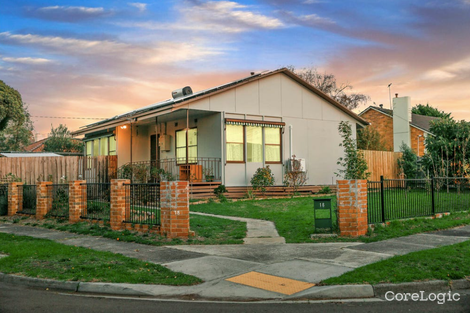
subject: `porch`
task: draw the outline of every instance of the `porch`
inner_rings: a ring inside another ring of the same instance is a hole
[[[188,181],[191,183],[214,182],[221,182],[222,178],[222,167],[221,158],[199,157],[194,158],[171,158],[152,161],[145,161],[126,163],[118,169],[118,178],[123,179],[129,179],[134,182],[146,183],[149,182],[157,182],[161,180],[179,180]]]

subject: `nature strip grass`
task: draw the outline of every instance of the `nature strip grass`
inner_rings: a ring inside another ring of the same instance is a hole
[[[389,259],[361,267],[337,277],[329,278],[321,283],[325,285],[354,284],[398,283],[431,280],[446,280],[461,279],[470,276],[470,240],[464,242],[439,248],[409,253],[409,254],[401,256],[396,256]]]
[[[0,233],[0,252],[9,256],[0,258],[0,272],[32,277],[54,279],[66,281],[100,282],[121,283],[175,285],[193,285],[203,282],[199,278],[181,273],[174,272],[160,265],[150,263],[108,252],[97,251],[85,248],[65,245],[54,242],[50,240]]]

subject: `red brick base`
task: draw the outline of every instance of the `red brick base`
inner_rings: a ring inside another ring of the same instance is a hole
[[[80,222],[80,215],[84,214],[87,206],[87,202],[86,198],[87,192],[86,188],[87,188],[85,180],[80,180],[78,181],[73,181],[69,183],[69,223],[75,223]]]
[[[161,187],[160,191],[161,199],[161,233],[169,238],[188,238],[192,233],[190,232],[189,213],[189,190],[187,181],[171,181],[169,182],[161,182]]]
[[[52,206],[52,198],[51,193],[52,189],[51,188],[52,182],[40,182],[36,184],[38,185],[36,190],[37,194],[36,215],[36,219],[40,220],[44,218],[47,213],[51,210]]]
[[[126,212],[130,212],[130,208],[125,207],[131,204],[126,201],[126,190],[124,184],[130,184],[130,180],[126,179],[117,179],[111,181],[111,198],[110,221],[110,225],[112,230],[124,230],[125,228],[124,221],[126,216]]]
[[[8,184],[8,216],[12,216],[16,214],[18,211],[22,211],[23,205],[23,189],[22,187],[23,183],[21,182],[12,182]]]
[[[339,227],[341,236],[358,237],[366,234],[368,229],[367,210],[367,180],[337,180],[337,210]]]

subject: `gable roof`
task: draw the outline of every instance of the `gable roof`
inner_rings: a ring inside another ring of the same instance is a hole
[[[424,131],[430,134],[431,121],[436,120],[441,118],[438,117],[434,117],[422,115],[420,115],[412,113],[410,125],[414,127]],[[393,119],[393,111],[394,110],[381,108],[381,107],[370,106],[360,113],[359,114],[360,117],[368,111],[372,109],[390,117]]]
[[[24,148],[25,152],[41,152],[43,151],[45,142],[50,138],[45,138],[38,141],[32,143]]]
[[[149,105],[111,118],[81,127],[81,129],[71,133],[74,135],[82,134],[99,127],[104,127],[106,126],[113,127],[120,122],[125,121],[130,118],[138,118],[168,107],[175,107],[208,97],[218,93],[223,92],[248,83],[257,80],[280,73],[287,75],[298,83],[311,91],[359,122],[364,125],[370,124],[364,119],[324,93],[301,78],[286,68],[282,68],[276,70],[257,73],[241,79],[225,84],[204,90],[176,99],[170,99]]]

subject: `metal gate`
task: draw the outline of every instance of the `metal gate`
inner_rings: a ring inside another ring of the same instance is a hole
[[[69,214],[69,184],[51,184],[48,188],[49,197],[52,197],[52,203],[50,211],[48,213],[49,216],[57,217],[68,218]]]
[[[0,216],[9,214],[8,213],[8,184],[0,184]]]
[[[16,213],[27,214],[33,215],[36,214],[36,197],[37,190],[36,185],[23,185],[18,187],[23,189],[22,195],[23,194],[22,210]]]

